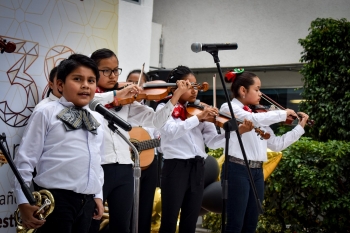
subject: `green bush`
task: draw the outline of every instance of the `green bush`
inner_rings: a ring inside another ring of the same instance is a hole
[[[212,156],[217,159],[221,157],[223,154],[223,150],[224,150],[223,148],[219,148],[214,150],[215,149],[209,149],[208,147],[208,151],[207,154],[211,156]]]
[[[202,227],[208,229],[210,229],[212,233],[221,233],[221,214],[219,214],[210,212],[204,215],[203,216]]]
[[[308,113],[311,118],[316,121],[314,127],[309,128],[310,133],[314,139],[325,141],[330,139],[343,140],[348,140],[350,137],[350,125],[348,121],[350,110],[350,23],[345,19],[338,20],[327,18],[319,18],[311,22],[309,35],[304,39],[299,39],[299,42],[303,48],[302,56],[300,61],[306,63],[301,70],[301,74],[303,75],[304,87],[303,97],[306,101],[300,104],[301,111]]]
[[[283,151],[283,157],[277,168],[268,179],[266,183],[264,204],[265,214],[261,216],[257,232],[350,232],[350,159],[350,142],[335,141],[321,142],[314,141],[309,138],[303,138]]]
[[[260,216],[257,232],[261,233],[288,232],[331,232],[333,233],[350,232],[350,142],[337,141],[333,140],[326,142],[319,142],[306,138],[301,138],[300,140],[284,150],[282,160],[266,182],[264,204],[264,214]],[[221,214],[208,213],[203,218],[203,227],[210,229],[214,232],[220,232],[221,220]]]

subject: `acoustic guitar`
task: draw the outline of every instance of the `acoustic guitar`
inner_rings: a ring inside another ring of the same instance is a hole
[[[153,161],[154,159],[154,148],[159,147],[160,145],[160,139],[151,139],[151,138],[149,134],[144,128],[140,127],[133,127],[131,131],[129,131],[130,141],[136,148],[138,150],[140,158],[140,164],[141,170],[144,170],[148,168]],[[134,156],[132,151],[132,157],[134,161]]]

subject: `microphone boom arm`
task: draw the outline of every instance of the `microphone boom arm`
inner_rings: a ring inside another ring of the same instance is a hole
[[[134,188],[135,186],[134,195],[133,216],[132,233],[138,233],[138,227],[139,207],[139,202],[140,182],[141,173],[140,162],[139,153],[135,146],[130,142],[128,138],[127,138],[119,131],[117,127],[114,123],[113,121],[108,121],[108,126],[112,131],[113,132],[118,134],[130,147],[134,153],[135,158],[134,165]]]
[[[227,121],[224,125],[226,142],[225,145],[225,162],[224,160],[225,165],[223,173],[224,173],[223,178],[222,192],[223,196],[223,204],[221,232],[225,232],[226,210],[226,201],[228,197],[228,179],[227,181],[228,173],[228,163],[229,157],[228,153],[229,143],[230,131],[236,131],[237,136],[240,147],[247,169],[250,183],[252,188],[259,213],[262,214],[263,210],[260,199],[259,199],[254,181],[251,172],[241,137],[239,134],[237,122],[235,121]],[[218,56],[218,50],[211,51],[206,51],[213,56],[214,61],[216,64],[217,68],[223,88],[226,100],[228,104],[229,109],[231,116],[234,116],[233,110],[230,101],[229,96],[225,84],[220,65],[220,60]]]

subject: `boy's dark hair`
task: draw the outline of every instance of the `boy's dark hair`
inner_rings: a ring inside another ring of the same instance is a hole
[[[83,66],[91,69],[96,77],[96,82],[98,82],[100,76],[99,73],[98,68],[96,64],[92,59],[87,56],[80,54],[72,54],[66,59],[62,61],[61,62],[58,67],[57,74],[57,79],[62,80],[65,84],[66,78],[74,69],[75,69],[81,66]]]
[[[49,77],[49,81],[54,82],[54,79],[57,73],[58,67],[57,66],[53,68],[52,69],[50,72]]]
[[[185,76],[189,75],[190,74],[194,75],[190,68],[189,68],[185,66],[180,65],[171,71],[168,76],[167,82],[170,83],[175,83],[179,80],[183,80]]]
[[[231,90],[234,98],[240,97],[239,96],[239,88],[242,86],[248,90],[250,86],[254,84],[254,80],[253,78],[257,77],[257,75],[251,72],[244,72],[240,74],[236,74],[236,77],[232,80]],[[224,81],[228,82],[227,80]]]
[[[194,75],[194,74],[191,69],[185,66],[180,65],[172,70],[169,74],[167,79],[167,83],[175,83],[179,80],[183,80],[185,76],[189,75],[190,74]],[[166,98],[157,102],[157,105],[161,103],[165,103],[169,101],[170,100],[167,96]]]
[[[140,69],[137,69],[130,71],[128,75],[127,74],[127,78],[126,81],[128,79],[131,74],[140,74],[141,72],[141,70]],[[143,72],[143,76],[145,80],[145,82],[148,82],[149,80],[149,78],[147,74]]]
[[[54,79],[57,73],[58,67],[56,66],[57,67],[52,68],[49,75],[49,80],[50,82],[54,82]],[[54,92],[53,91],[50,87],[49,89],[46,96],[47,98],[50,94],[50,93]]]
[[[95,51],[91,54],[90,58],[95,61],[96,64],[99,65],[99,63],[102,59],[109,58],[114,56],[118,59],[115,53],[111,50],[106,48],[101,48],[103,49],[99,49]]]

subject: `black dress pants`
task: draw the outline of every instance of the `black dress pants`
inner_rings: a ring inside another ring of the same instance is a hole
[[[131,164],[122,164],[115,163],[109,164],[102,165],[104,172],[103,201],[107,200],[109,212],[109,228],[110,232],[126,233],[130,232],[130,225],[132,210],[134,190],[134,186],[133,169]],[[98,233],[100,225],[100,220],[92,220],[92,222],[89,233]]]
[[[179,228],[179,233],[194,233],[201,206],[204,187],[203,177],[204,173],[204,161],[202,157],[196,156],[196,159],[188,159],[184,160],[180,159],[165,159],[162,171],[161,188],[162,213],[161,220],[160,233],[175,233],[179,213],[181,208]]]
[[[55,207],[53,211],[46,219],[46,221],[43,226],[39,228],[36,232],[39,233],[87,233],[89,229],[93,215],[96,204],[94,200],[94,195],[79,194],[69,190],[55,189],[46,189],[51,192],[54,198],[55,202]],[[40,190],[45,188],[38,187]]]

